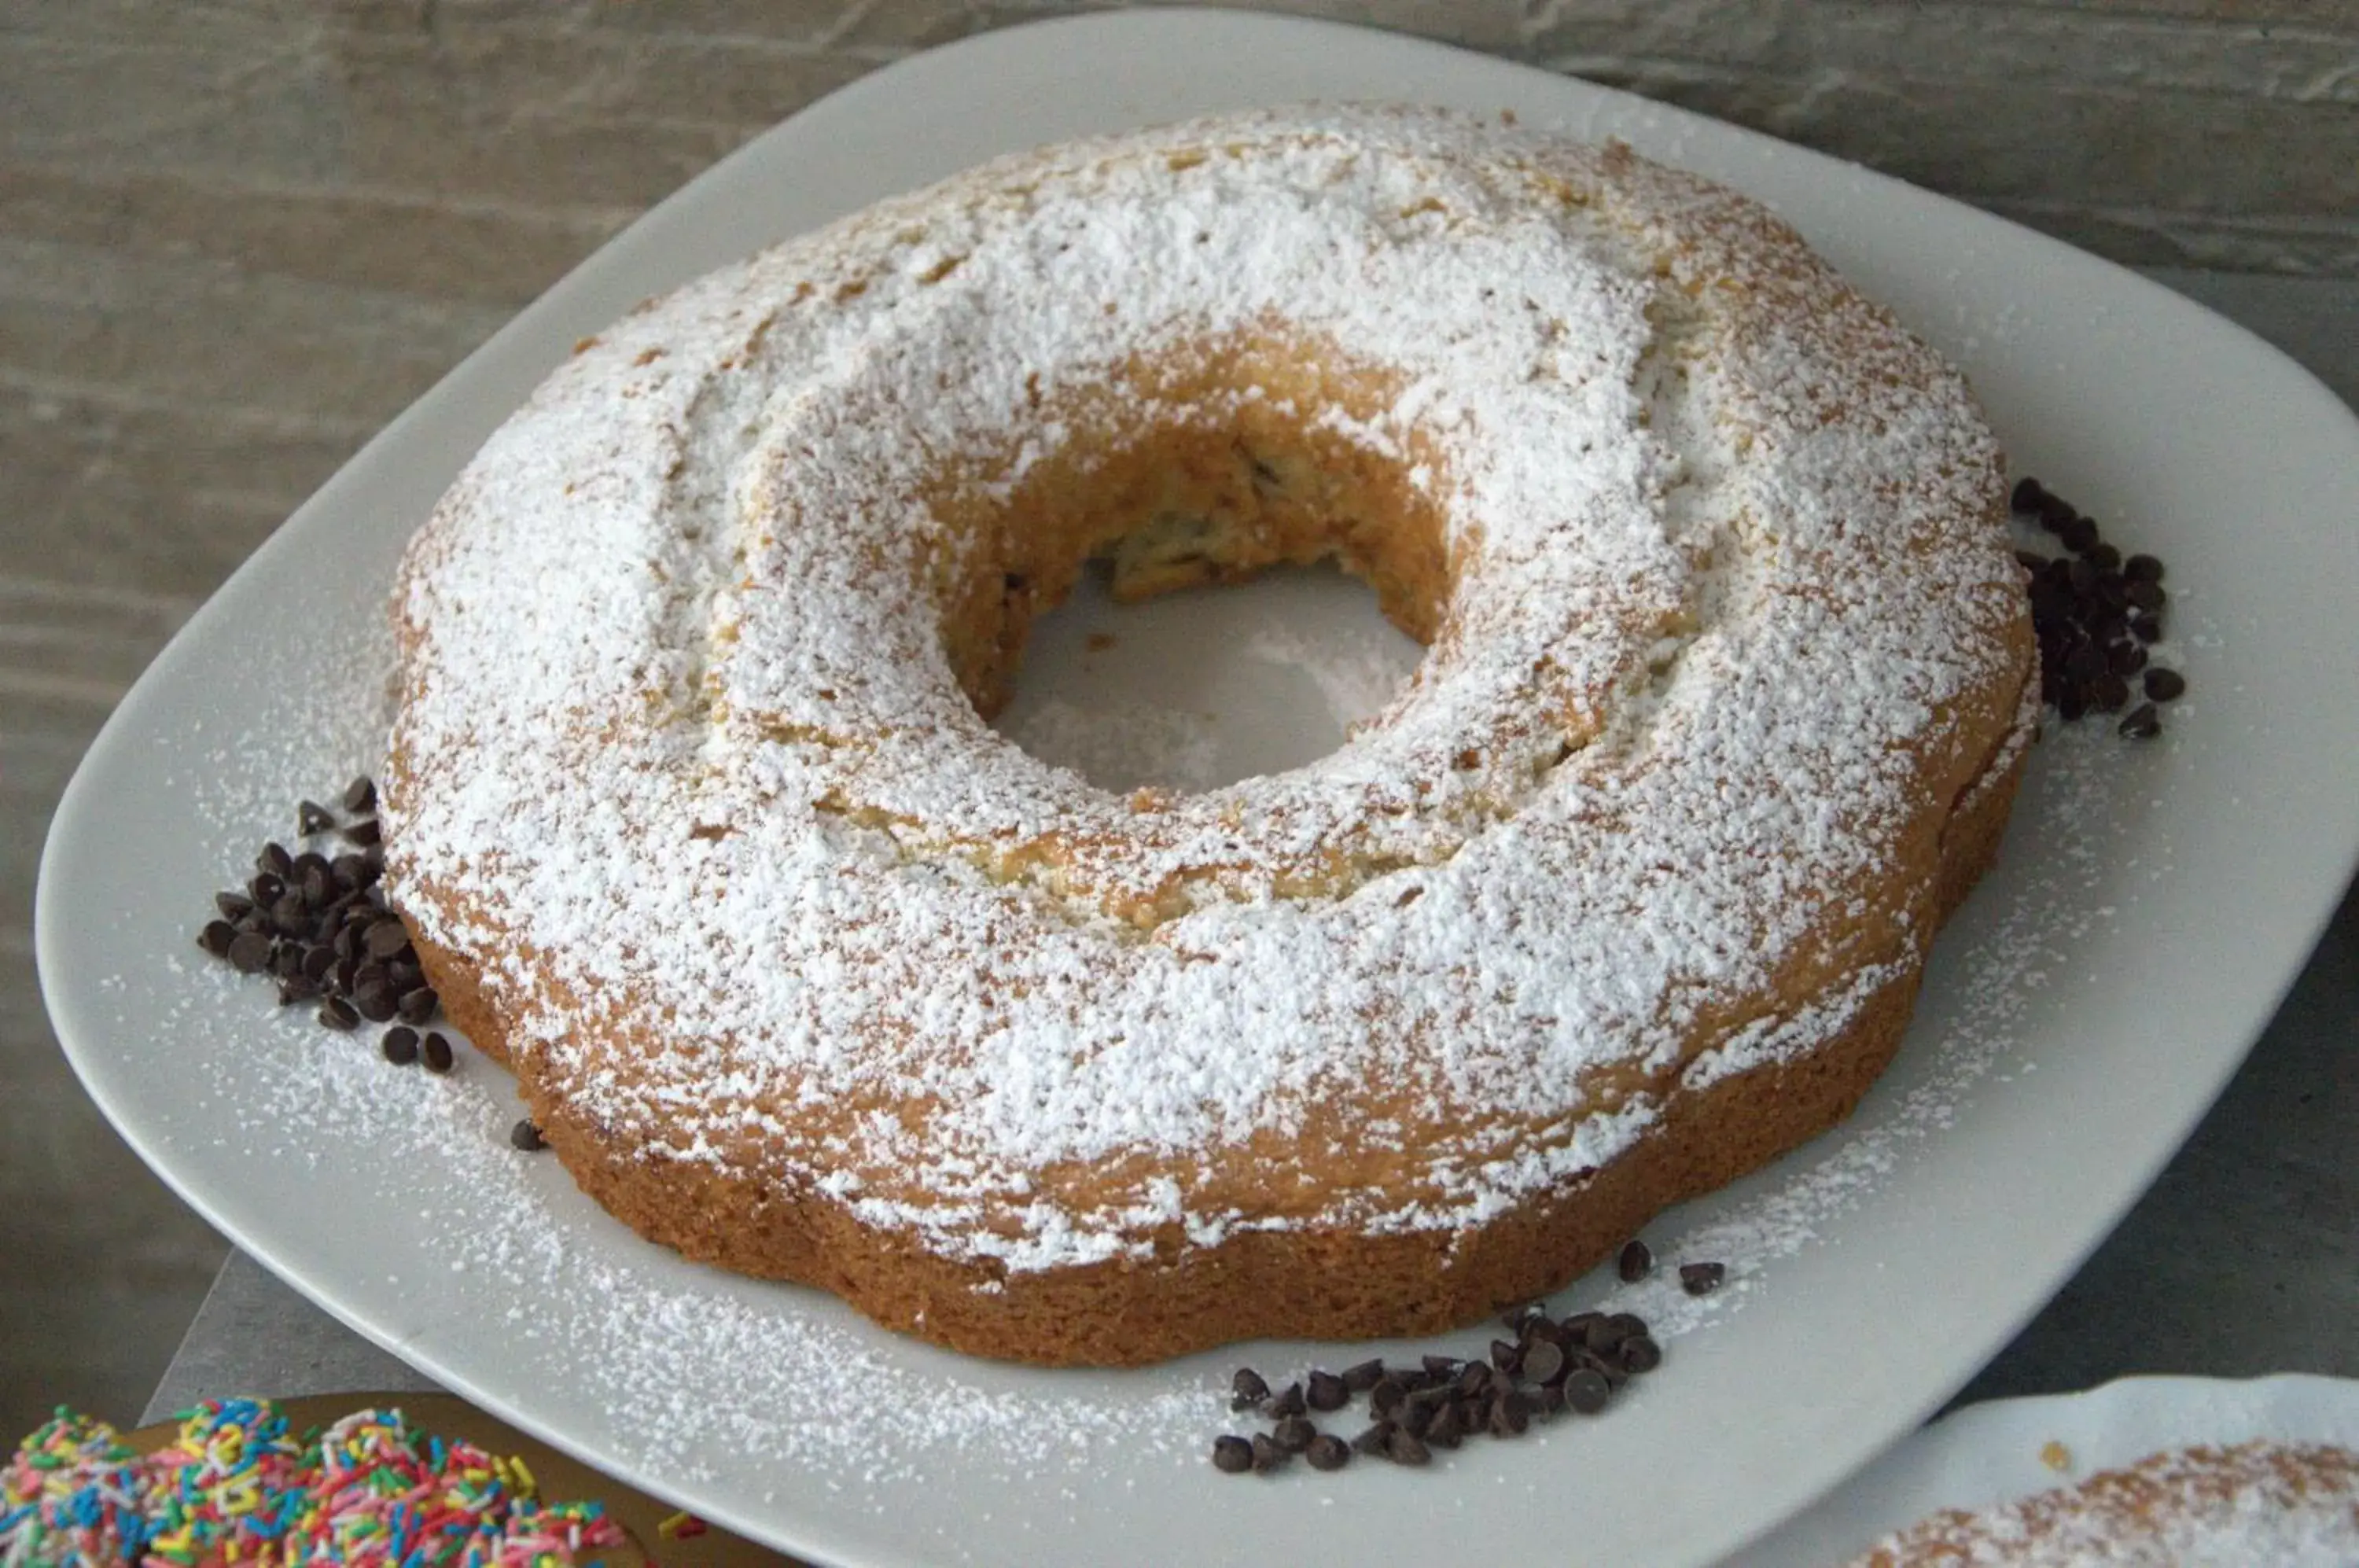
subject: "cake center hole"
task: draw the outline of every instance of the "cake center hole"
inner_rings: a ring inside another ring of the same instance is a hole
[[[1012,697],[993,726],[1040,760],[1073,769],[1099,788],[1123,792],[1147,785],[1192,793],[1306,765],[1341,747],[1351,725],[1380,711],[1414,671],[1425,649],[1386,619],[1370,587],[1331,565],[1276,567],[1234,585],[1184,590],[1123,605],[1110,595],[1111,567],[1093,562],[1063,604],[1034,619]]]

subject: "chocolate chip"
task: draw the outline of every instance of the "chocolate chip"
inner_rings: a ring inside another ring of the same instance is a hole
[[[1519,1370],[1522,1364],[1523,1353],[1518,1345],[1506,1340],[1493,1340],[1490,1345],[1489,1350],[1491,1364],[1500,1373],[1513,1377]]]
[[[1309,1374],[1305,1400],[1310,1410],[1325,1412],[1340,1410],[1349,1402],[1350,1391],[1341,1377],[1332,1373],[1315,1370]]]
[[[1611,1387],[1603,1372],[1592,1367],[1583,1367],[1566,1377],[1563,1386],[1563,1394],[1567,1406],[1578,1413],[1593,1414],[1603,1410],[1611,1398]]]
[[[380,1041],[381,1052],[387,1062],[397,1066],[407,1066],[416,1062],[419,1055],[419,1037],[414,1029],[405,1027],[396,1027],[386,1031]]]
[[[376,801],[376,792],[373,780],[365,775],[354,779],[343,793],[342,801],[345,811],[353,812],[364,812],[373,811]]]
[[[397,1015],[397,1000],[390,986],[379,979],[375,981],[358,984],[353,989],[351,1001],[361,1016],[372,1022],[383,1023],[393,1019]]]
[[[1617,1354],[1621,1367],[1633,1375],[1642,1375],[1657,1368],[1661,1364],[1662,1353],[1659,1344],[1649,1335],[1642,1334],[1630,1337],[1619,1346]]]
[[[511,1128],[509,1140],[516,1149],[528,1152],[540,1151],[548,1147],[546,1139],[536,1125],[528,1119],[520,1119]]]
[[[1378,1421],[1352,1440],[1351,1446],[1359,1454],[1374,1455],[1384,1453],[1398,1429],[1396,1423],[1389,1421]]]
[[[1493,1371],[1487,1362],[1471,1361],[1466,1363],[1453,1382],[1458,1394],[1468,1396],[1479,1396],[1488,1391],[1492,1386]]]
[[[2146,696],[2158,702],[2173,701],[2184,694],[2188,685],[2182,674],[2173,670],[2158,667],[2147,670],[2144,675],[2143,689]]]
[[[433,1018],[439,1007],[439,995],[429,987],[421,986],[397,994],[395,1015],[407,1024],[424,1024]]]
[[[2149,614],[2141,614],[2130,617],[2128,621],[2128,631],[2142,643],[2150,644],[2159,640],[2162,635],[2162,629],[2158,616]]]
[[[2120,735],[2132,739],[2150,739],[2159,735],[2162,728],[2155,703],[2149,702],[2140,704],[2124,718],[2117,727]]]
[[[257,855],[256,861],[257,872],[284,880],[292,868],[292,855],[282,845],[273,841],[266,844]]]
[[[2122,573],[2128,581],[2160,583],[2165,574],[2164,563],[2152,554],[2133,554],[2122,563]]]
[[[2118,570],[2124,563],[2119,550],[2113,545],[2102,542],[2093,545],[2086,550],[2085,557],[2102,572],[2111,572]]]
[[[297,974],[279,978],[277,984],[277,1005],[283,1007],[318,997],[321,990],[316,984]]]
[[[282,980],[299,975],[302,955],[301,948],[295,943],[282,942],[273,946],[268,965],[271,974]]]
[[[244,893],[237,891],[221,891],[214,896],[215,907],[224,920],[235,920],[251,912],[255,907],[254,900]]]
[[[2111,713],[2117,712],[2127,702],[2129,696],[2128,683],[2123,676],[2107,670],[2088,684],[2088,698],[2092,708],[2101,712]]]
[[[450,1041],[442,1033],[436,1031],[426,1035],[421,1045],[421,1058],[428,1071],[439,1074],[450,1073],[455,1062],[455,1055]]]
[[[328,831],[335,825],[333,818],[326,809],[309,800],[299,801],[298,813],[299,836],[310,837]]]
[[[1491,1402],[1487,1426],[1495,1437],[1510,1437],[1521,1435],[1527,1430],[1534,1410],[1529,1396],[1511,1389],[1501,1393]]]
[[[1341,1375],[1343,1381],[1349,1391],[1355,1393],[1366,1392],[1374,1388],[1385,1377],[1385,1366],[1380,1358],[1373,1358],[1346,1368]]]
[[[1253,1445],[1245,1438],[1232,1434],[1225,1434],[1215,1438],[1212,1451],[1212,1461],[1215,1467],[1224,1473],[1242,1474],[1252,1470],[1254,1463]]]
[[[2150,614],[2160,611],[2167,602],[2167,593],[2158,583],[2141,580],[2128,583],[2125,589],[2125,598],[2128,604],[2137,609]]]
[[[1450,1449],[1459,1446],[1463,1435],[1463,1430],[1455,1402],[1445,1402],[1436,1409],[1419,1434],[1429,1446]]]
[[[268,913],[271,926],[282,935],[294,935],[305,932],[309,929],[310,914],[300,892],[287,891],[270,905]]]
[[[1462,1364],[1459,1359],[1449,1356],[1429,1354],[1421,1356],[1421,1365],[1425,1373],[1433,1377],[1440,1379],[1455,1378]]]
[[[1591,1334],[1608,1322],[1604,1314],[1593,1311],[1575,1314],[1564,1321],[1562,1343],[1569,1348],[1589,1345]]]
[[[2067,679],[2086,683],[2107,670],[2108,664],[2105,653],[2093,643],[2083,641],[2068,652],[2063,668]]]
[[[1321,1433],[1313,1438],[1305,1450],[1305,1457],[1312,1468],[1322,1471],[1333,1471],[1344,1467],[1352,1456],[1352,1448],[1343,1438],[1331,1433]]]
[[[376,845],[380,841],[382,829],[375,818],[365,818],[344,826],[342,835],[350,843],[365,847]]]
[[[1541,1340],[1535,1342],[1525,1350],[1522,1360],[1522,1374],[1527,1380],[1545,1384],[1560,1379],[1567,1364],[1562,1349],[1551,1341]]]
[[[323,1004],[316,1015],[318,1022],[330,1029],[341,1031],[348,1031],[356,1028],[360,1017],[351,1005],[341,997],[330,996]]]
[[[217,959],[225,958],[240,934],[226,920],[216,920],[208,922],[201,931],[198,940],[199,946],[210,955]]]
[[[1561,1383],[1551,1382],[1542,1385],[1533,1395],[1537,1413],[1545,1418],[1552,1418],[1561,1413],[1567,1404]]]
[[[255,931],[245,931],[236,935],[224,950],[224,955],[234,967],[242,974],[260,974],[267,965],[273,953],[273,945],[269,938]]]
[[[1651,1252],[1642,1239],[1633,1238],[1622,1248],[1617,1260],[1617,1274],[1624,1282],[1635,1282],[1644,1279],[1651,1271],[1654,1263]]]
[[[2044,493],[2038,504],[2037,510],[2044,527],[2050,532],[2060,532],[2079,517],[2077,509],[2069,502],[2051,493]]]
[[[1270,1405],[1270,1414],[1279,1418],[1301,1416],[1306,1413],[1308,1407],[1303,1388],[1299,1381],[1290,1384],[1275,1397]]]
[[[363,942],[364,950],[373,958],[382,960],[390,959],[410,945],[409,937],[406,927],[397,917],[386,917],[368,928]]]
[[[1369,1402],[1372,1412],[1379,1417],[1390,1416],[1405,1406],[1408,1392],[1403,1384],[1388,1375],[1371,1386],[1369,1392]]]
[[[1711,1261],[1683,1264],[1679,1270],[1681,1288],[1690,1296],[1701,1296],[1716,1290],[1724,1280],[1726,1271],[1724,1263]]]
[[[1274,1441],[1281,1450],[1289,1454],[1298,1454],[1306,1450],[1318,1432],[1313,1423],[1303,1415],[1287,1415],[1277,1422],[1271,1434]]]
[[[2149,657],[2146,648],[2133,640],[2114,643],[2109,651],[2110,666],[2115,674],[2126,677],[2136,673],[2146,667]]]
[[[2010,495],[2010,507],[2013,512],[2028,514],[2037,510],[2046,492],[2036,478],[2027,477],[2017,482]]]
[[[246,884],[246,892],[255,906],[265,910],[285,893],[286,886],[282,878],[275,873],[260,872]]]
[[[1257,1406],[1268,1399],[1270,1390],[1265,1379],[1253,1369],[1241,1367],[1232,1377],[1233,1409],[1242,1410]]]
[[[1256,1433],[1250,1440],[1254,1471],[1258,1474],[1268,1474],[1282,1468],[1288,1463],[1290,1456],[1266,1434]]]
[[[340,881],[352,887],[364,887],[373,884],[376,879],[377,872],[366,857],[358,854],[347,853],[334,857],[330,864]]]
[[[1430,1462],[1431,1455],[1428,1445],[1415,1434],[1401,1427],[1396,1427],[1389,1436],[1385,1456],[1393,1463],[1408,1466],[1422,1466]]]

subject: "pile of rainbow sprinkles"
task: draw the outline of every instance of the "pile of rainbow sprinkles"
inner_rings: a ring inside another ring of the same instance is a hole
[[[188,1412],[174,1442],[143,1458],[105,1424],[61,1410],[17,1450],[0,1476],[0,1565],[135,1564],[154,1568],[224,1564],[350,1564],[468,1568],[560,1568],[600,1563],[629,1539],[594,1503],[545,1504],[521,1459],[500,1459],[467,1443],[450,1443],[409,1428],[398,1411],[360,1410],[310,1438],[290,1436],[286,1420],[269,1401],[209,1401]]]

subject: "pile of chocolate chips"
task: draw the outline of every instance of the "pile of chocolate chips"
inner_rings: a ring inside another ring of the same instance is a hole
[[[1267,1474],[1285,1468],[1298,1454],[1316,1470],[1339,1470],[1357,1453],[1411,1466],[1428,1464],[1435,1448],[1453,1449],[1473,1436],[1520,1437],[1534,1421],[1601,1412],[1626,1382],[1660,1366],[1663,1352],[1637,1315],[1582,1312],[1559,1322],[1536,1304],[1502,1320],[1516,1337],[1492,1341],[1486,1360],[1427,1354],[1415,1367],[1391,1367],[1375,1358],[1337,1372],[1317,1370],[1277,1392],[1252,1368],[1238,1368],[1232,1380],[1232,1410],[1259,1411],[1274,1422],[1270,1432],[1216,1437],[1210,1454],[1214,1466],[1227,1474]],[[1343,1411],[1364,1394],[1372,1422],[1350,1440],[1320,1430],[1313,1417]],[[1705,1294],[1722,1283],[1725,1267],[1715,1262],[1682,1265],[1680,1281],[1690,1294]],[[1635,1239],[1623,1251],[1618,1269],[1625,1279],[1642,1279],[1652,1268],[1651,1255]]]
[[[2134,677],[2144,698],[2117,725],[2122,735],[2150,739],[2162,731],[2157,704],[2175,700],[2187,690],[2186,679],[2177,670],[2149,665],[2148,646],[2161,639],[2167,599],[2162,561],[2148,553],[2127,556],[2103,539],[2095,521],[2029,477],[2013,490],[2010,505],[2017,513],[2037,517],[2041,528],[2059,540],[2067,554],[2052,557],[2024,550],[2017,558],[2031,575],[2029,593],[2041,660],[2042,698],[2065,723],[2076,722],[2090,713],[2115,713],[2131,704]]]
[[[384,865],[373,781],[356,778],[341,798],[346,819],[307,799],[296,812],[298,844],[329,840],[333,855],[315,847],[292,852],[276,840],[264,845],[245,887],[215,894],[218,917],[201,928],[198,945],[240,972],[273,977],[281,1007],[318,1000],[317,1020],[327,1029],[349,1032],[362,1022],[399,1022],[381,1038],[381,1052],[397,1066],[420,1061],[430,1073],[448,1073],[456,1062],[452,1045],[440,1031],[417,1032],[439,1016],[440,999],[426,981],[404,924],[385,904],[377,888]]]

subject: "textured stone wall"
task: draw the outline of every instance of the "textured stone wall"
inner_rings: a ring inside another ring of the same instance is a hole
[[[0,1415],[32,1413],[59,1398],[132,1411],[219,1253],[215,1243],[113,1142],[63,1071],[34,999],[28,915],[35,859],[49,808],[91,734],[166,636],[347,454],[508,315],[643,208],[759,130],[819,95],[907,52],[984,28],[1081,8],[1066,0],[0,0]],[[2359,0],[1295,0],[1280,8],[1404,29],[1582,74],[1768,130],[1946,191],[2126,261],[2359,276]]]

